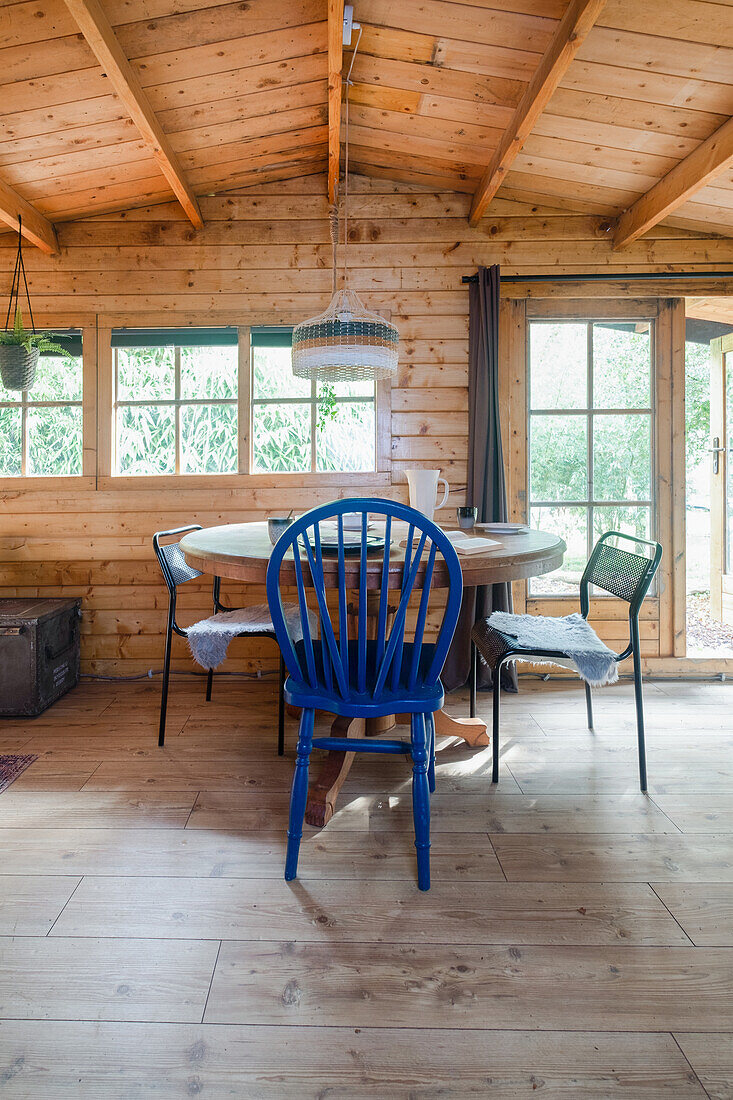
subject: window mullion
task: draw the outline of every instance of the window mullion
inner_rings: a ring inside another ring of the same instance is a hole
[[[593,544],[594,510],[592,503],[595,499],[594,478],[594,425],[593,346],[593,322],[589,322],[587,326],[587,401],[588,405],[587,420],[587,496],[588,500],[587,515],[587,558],[591,555]]]
[[[242,326],[238,328],[237,395],[237,429],[238,473],[249,474],[251,461],[251,441],[253,434],[252,376],[254,367],[252,354],[251,331],[249,327]]]
[[[176,346],[174,350],[174,389],[175,411],[175,474],[178,475],[181,471],[181,434],[180,430],[181,408],[180,346]]]
[[[28,399],[28,391],[23,391],[21,397],[21,477],[27,476],[27,421]]]
[[[316,471],[316,441],[317,419],[317,383],[315,378],[311,378],[311,385],[310,421],[311,429],[311,456],[310,469],[312,473]]]

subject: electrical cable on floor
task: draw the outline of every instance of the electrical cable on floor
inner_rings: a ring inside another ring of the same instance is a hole
[[[80,679],[84,680],[114,682],[130,682],[156,678],[162,676],[164,669],[150,669],[146,672],[130,675],[123,675],[81,674]],[[279,669],[264,669],[251,673],[245,673],[224,671],[215,673],[217,679],[224,676],[249,681],[253,681],[279,675]],[[201,679],[208,675],[204,672],[199,673],[194,671],[170,670],[170,677],[192,677]]]

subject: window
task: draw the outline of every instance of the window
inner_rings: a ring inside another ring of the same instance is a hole
[[[57,341],[68,349],[73,358],[52,354],[40,356],[34,388],[26,392],[6,391],[0,381],[0,477],[47,477],[78,476],[82,475],[83,445],[83,421],[82,392],[83,386],[82,337],[80,332],[56,332]]]
[[[258,328],[251,331],[252,377],[251,406],[252,472],[321,472],[372,471],[376,469],[376,392],[374,382],[353,382],[328,385],[294,377],[291,368],[291,329]]]
[[[532,579],[530,590],[533,594],[554,595],[577,594],[580,577],[595,540],[605,531],[613,529],[643,538],[652,538],[653,494],[653,321],[584,322],[531,321],[529,327],[529,505],[531,526],[560,534],[568,548],[563,568],[549,576]]]
[[[151,475],[236,473],[238,469],[238,337],[236,328],[224,329],[154,330],[113,330],[112,339],[114,362],[115,458],[113,466],[115,474],[128,476]]]
[[[114,385],[114,453],[112,469],[115,476],[208,475],[243,474],[371,472],[377,470],[376,387],[372,382],[321,384],[293,377],[291,365],[292,327],[270,327],[203,329],[114,329],[111,336]]]

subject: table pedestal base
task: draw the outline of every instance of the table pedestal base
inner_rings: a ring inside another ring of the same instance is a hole
[[[309,790],[305,819],[309,825],[322,828],[334,814],[339,793],[349,773],[356,754],[352,752],[334,752],[329,752]],[[487,746],[490,742],[485,723],[477,718],[454,718],[441,709],[434,714],[436,736],[455,736],[461,738],[471,747]],[[380,736],[396,723],[409,724],[410,716],[405,714],[373,720],[336,717],[332,724],[331,735],[341,737]]]

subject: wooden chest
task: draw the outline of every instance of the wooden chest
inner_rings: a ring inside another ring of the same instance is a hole
[[[33,716],[40,713],[78,683],[80,668],[80,635],[81,601],[77,599],[14,598],[0,600],[0,716]]]

